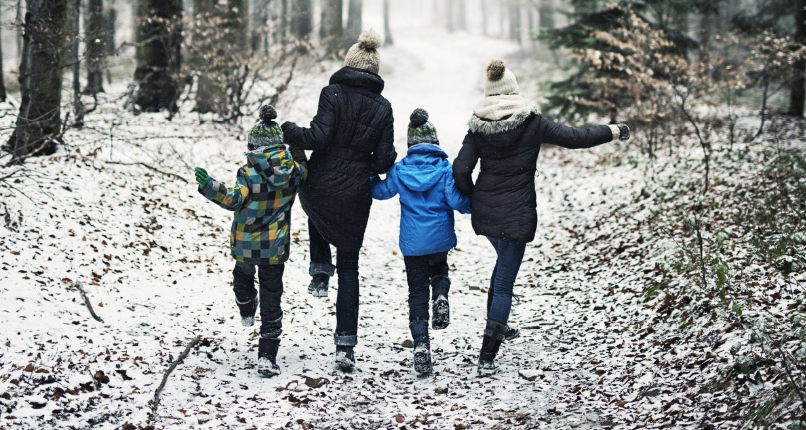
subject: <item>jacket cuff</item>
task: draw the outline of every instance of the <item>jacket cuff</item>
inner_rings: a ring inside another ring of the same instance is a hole
[[[616,140],[619,138],[620,134],[620,130],[617,124],[609,124],[608,127],[610,128],[612,135],[612,139],[610,140]]]
[[[206,196],[207,193],[210,189],[211,188],[214,181],[213,178],[209,177],[208,176],[208,180],[204,186],[199,185],[198,190],[201,194]]]

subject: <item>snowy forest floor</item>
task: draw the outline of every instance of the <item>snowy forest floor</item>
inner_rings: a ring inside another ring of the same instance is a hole
[[[458,248],[450,253],[452,322],[448,330],[431,331],[435,373],[419,379],[412,370],[404,264],[397,245],[399,206],[396,200],[374,203],[360,263],[361,299],[356,372],[347,375],[334,369],[335,279],[327,300],[309,297],[307,218],[298,204],[293,211],[293,247],[284,278],[284,332],[278,361],[284,374],[267,380],[255,374],[257,329],[241,327],[231,290],[232,261],[227,248],[231,215],[206,202],[196,191],[191,168],[202,165],[216,178],[231,184],[245,148],[245,132],[211,123],[200,124],[188,111],[168,122],[160,115],[132,115],[110,100],[107,106],[87,118],[87,127],[65,136],[71,147],[51,157],[28,160],[6,187],[0,187],[4,217],[0,242],[0,325],[0,427],[5,428],[336,428],[470,428],[733,427],[755,425],[737,393],[748,391],[748,398],[778,398],[772,415],[792,414],[797,405],[785,377],[733,372],[737,344],[749,331],[719,304],[696,314],[685,306],[700,299],[663,291],[699,274],[695,266],[670,276],[666,268],[680,250],[674,234],[662,236],[660,229],[685,230],[655,197],[658,189],[674,190],[681,201],[695,195],[684,179],[670,185],[669,178],[682,171],[700,173],[696,155],[661,156],[651,164],[633,150],[609,144],[583,152],[544,147],[538,162],[538,235],[528,247],[514,292],[523,298],[514,305],[511,321],[521,327],[521,337],[502,345],[497,376],[477,378],[476,361],[484,325],[486,293],[494,260],[490,244],[473,233],[468,216],[457,215]],[[481,97],[484,67],[491,58],[515,53],[516,44],[469,35],[418,29],[397,33],[395,47],[382,49],[382,73],[396,116],[396,147],[403,155],[408,114],[417,106],[427,109],[451,158],[457,154],[473,104]],[[785,276],[747,252],[740,252],[735,266],[774,292],[764,311],[783,321],[802,309],[804,269]],[[318,93],[335,65],[297,78],[278,107],[280,119],[306,124],[315,112]],[[753,176],[736,172],[763,156],[761,146],[737,145],[747,156],[714,173],[716,187]],[[171,374],[154,417],[150,403],[167,367],[195,337],[203,339]],[[550,67],[531,64],[520,81],[526,95],[534,92],[529,79]],[[80,280],[103,324],[92,319],[75,285]],[[146,163],[156,169],[111,163]],[[17,170],[6,167],[0,177]]]

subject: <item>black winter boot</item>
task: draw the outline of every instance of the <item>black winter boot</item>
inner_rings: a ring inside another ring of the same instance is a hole
[[[413,359],[415,372],[422,375],[431,373],[433,369],[432,364],[430,346],[430,340],[428,332],[428,326],[427,321],[423,321],[418,318],[409,322],[413,340]]]
[[[352,372],[355,367],[354,347],[350,346],[336,345],[336,354],[335,358],[336,366],[341,370],[345,372]]]
[[[508,326],[487,318],[487,323],[484,332],[483,340],[478,362],[478,372],[479,376],[487,376],[495,374],[498,368],[495,362],[495,358],[497,354],[502,341],[504,340],[504,333]]]
[[[507,325],[507,328],[504,333],[504,340],[507,341],[517,338],[520,334],[519,330],[516,326],[512,325]],[[493,298],[493,294],[494,290],[490,289],[488,292],[487,305],[487,310],[488,316],[490,310]],[[513,299],[519,302],[519,296],[513,294]]]
[[[329,276],[325,274],[317,274],[313,276],[311,282],[308,287],[308,292],[315,297],[328,297]]]
[[[242,302],[238,300],[236,295],[236,303],[238,307],[241,318],[242,325],[245,327],[249,327],[254,325],[255,321],[255,316],[258,306],[258,295],[256,294],[252,299]]]
[[[450,309],[448,299],[448,293],[450,285],[450,279],[446,276],[438,275],[431,280],[433,301],[432,302],[432,328],[438,330],[447,328],[450,323]]]
[[[279,347],[280,339],[276,338],[263,338],[259,338],[258,353],[258,373],[267,377],[271,377],[281,374],[281,369],[276,363],[276,359]]]

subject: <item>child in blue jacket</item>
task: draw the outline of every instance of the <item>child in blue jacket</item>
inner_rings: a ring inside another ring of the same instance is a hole
[[[432,367],[428,329],[429,313],[428,308],[430,283],[433,315],[432,329],[444,329],[450,324],[448,294],[450,283],[448,275],[447,252],[456,246],[457,240],[454,230],[454,209],[465,214],[471,212],[470,199],[456,188],[447,154],[440,148],[436,130],[424,109],[416,109],[411,115],[408,131],[408,154],[388,171],[386,179],[382,181],[376,174],[372,179],[372,195],[374,199],[384,200],[400,194],[401,214],[399,245],[404,257],[409,288],[410,326],[414,347],[414,369],[419,374],[431,373]]]

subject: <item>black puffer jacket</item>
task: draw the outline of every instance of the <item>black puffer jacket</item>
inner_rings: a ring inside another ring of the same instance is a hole
[[[372,173],[384,173],[394,164],[396,157],[393,138],[393,118],[391,104],[380,94],[384,87],[384,81],[377,75],[357,68],[345,67],[331,77],[330,84],[321,91],[317,113],[308,129],[286,121],[282,126],[285,143],[292,147],[313,151],[308,163],[309,175],[300,193],[302,207],[323,237],[338,249],[350,252],[358,251],[361,247],[368,220],[372,198],[369,178]]]
[[[613,132],[609,126],[597,126],[581,129],[564,126],[545,119],[535,109],[517,114],[499,121],[488,121],[474,116],[469,123],[470,129],[464,140],[463,145],[453,165],[453,172],[457,187],[464,193],[471,196],[472,204],[471,219],[474,230],[477,234],[520,243],[528,243],[534,239],[537,223],[535,183],[536,160],[542,143],[558,145],[567,148],[588,148],[614,140]],[[481,162],[480,173],[474,186],[472,172],[480,158]]]

